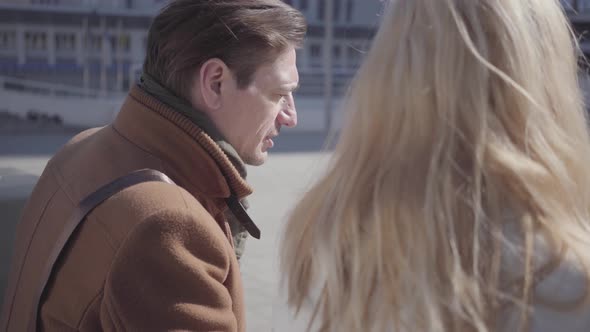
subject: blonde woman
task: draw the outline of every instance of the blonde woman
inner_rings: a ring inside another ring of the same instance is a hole
[[[413,331],[590,331],[590,309],[588,305],[590,258],[590,142],[577,79],[577,48],[558,0],[390,0],[373,44],[351,90],[347,105],[348,117],[328,171],[297,205],[286,227],[281,257],[288,312],[275,312],[276,331]]]

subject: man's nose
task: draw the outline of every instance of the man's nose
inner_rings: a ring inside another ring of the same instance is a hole
[[[291,97],[287,106],[279,113],[278,120],[279,124],[283,126],[290,127],[295,127],[297,124],[297,113],[294,101],[292,97]]]

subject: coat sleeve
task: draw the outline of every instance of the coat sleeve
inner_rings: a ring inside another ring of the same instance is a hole
[[[237,331],[236,317],[232,310],[232,299],[224,283],[228,274],[232,253],[226,237],[212,217],[203,209],[204,213],[199,214],[198,219],[187,211],[162,211],[144,221],[133,230],[119,250],[106,280],[101,308],[101,322],[105,331],[161,331],[180,330],[203,331]]]

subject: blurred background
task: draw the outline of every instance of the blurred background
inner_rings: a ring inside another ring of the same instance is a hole
[[[152,19],[167,1],[152,0],[0,0],[0,302],[2,298],[15,226],[28,196],[47,161],[67,140],[83,129],[106,125],[115,117],[127,92],[140,75],[145,52],[148,29]],[[275,261],[277,241],[286,214],[316,176],[323,171],[330,153],[324,139],[338,132],[342,122],[341,102],[349,83],[362,61],[377,27],[383,4],[383,0],[286,0],[304,13],[309,23],[308,35],[304,47],[298,51],[297,58],[301,86],[295,95],[300,125],[281,133],[269,162],[262,167],[250,169],[249,179],[256,191],[251,200],[252,206],[250,213],[264,233],[261,241],[248,241],[242,268],[246,293],[248,331],[269,331],[272,318],[272,307],[278,278]],[[590,28],[590,0],[561,0],[579,40],[583,54],[590,54],[590,43],[587,32]],[[581,61],[580,80],[584,91],[589,87],[585,62]]]
[[[139,76],[145,53],[148,29],[152,18],[167,1],[158,0],[0,0],[0,100],[0,112],[4,126],[11,127],[20,120],[72,127],[92,127],[106,124],[114,117],[127,91]],[[336,106],[361,60],[375,29],[382,4],[379,0],[292,0],[286,1],[303,12],[309,21],[309,32],[306,44],[298,53],[298,63],[301,79],[297,100],[299,109],[316,113],[317,117],[301,116],[300,130],[319,130],[328,128],[324,114],[326,93],[332,96]],[[331,82],[326,92],[325,61],[330,61]],[[331,34],[327,37],[326,28],[330,28]],[[329,14],[326,7],[332,8]]]
[[[127,91],[140,74],[146,47],[147,32],[152,18],[167,1],[159,0],[0,0],[0,113],[0,133],[21,133],[24,129],[23,122],[42,124],[46,127],[92,127],[106,124],[115,116]],[[333,122],[327,111],[337,108],[352,76],[357,70],[377,24],[383,1],[375,0],[287,0],[290,4],[299,9],[306,15],[309,23],[309,32],[306,44],[298,53],[298,66],[301,77],[301,87],[297,96],[298,109],[302,111],[300,130],[319,130],[337,127],[338,119]],[[569,15],[574,27],[581,37],[581,44],[583,52],[590,52],[586,31],[590,23],[590,0],[561,0]]]

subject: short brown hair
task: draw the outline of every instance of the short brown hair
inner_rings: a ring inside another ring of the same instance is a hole
[[[147,55],[142,69],[179,96],[188,99],[195,73],[204,62],[212,58],[218,58],[225,62],[236,77],[239,87],[245,87],[251,82],[254,72],[263,64],[271,60],[289,46],[300,47],[306,34],[307,25],[304,16],[297,10],[279,0],[176,0],[167,5],[155,18],[149,30],[147,45]]]

